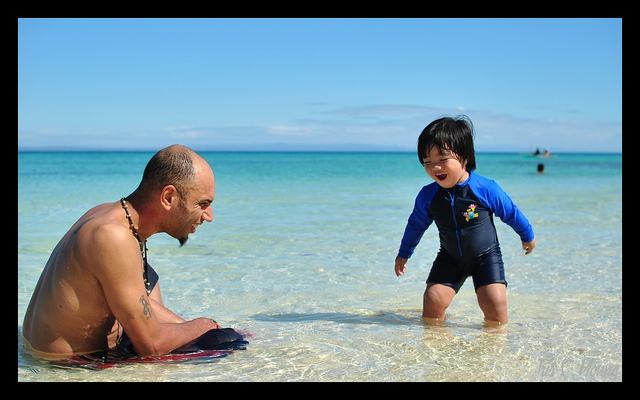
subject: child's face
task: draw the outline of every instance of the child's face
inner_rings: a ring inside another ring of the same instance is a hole
[[[469,173],[465,170],[466,162],[461,162],[455,154],[448,150],[442,149],[442,153],[435,145],[429,151],[426,158],[423,159],[423,165],[428,175],[433,179],[441,186],[445,188],[450,188],[457,184],[465,181],[469,177]]]

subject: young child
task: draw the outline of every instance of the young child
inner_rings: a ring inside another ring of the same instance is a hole
[[[496,183],[473,172],[476,167],[473,140],[473,125],[466,115],[454,118],[446,117],[433,121],[422,132],[418,141],[418,156],[427,173],[435,182],[422,188],[416,199],[413,211],[409,218],[395,263],[396,276],[404,275],[406,264],[427,228],[435,221],[438,231],[441,245],[426,282],[427,286],[423,299],[423,319],[428,323],[444,323],[445,311],[468,276],[472,276],[479,305],[484,314],[486,325],[507,324],[506,285],[502,257],[493,219],[494,213],[520,236],[525,254],[531,253],[535,246],[534,232],[528,220],[507,195]]]

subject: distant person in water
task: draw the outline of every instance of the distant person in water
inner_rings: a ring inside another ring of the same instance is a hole
[[[544,164],[540,163],[539,163],[537,167],[537,174],[543,174],[545,170]]]
[[[423,317],[426,323],[444,323],[446,310],[467,277],[472,276],[479,305],[489,326],[507,323],[507,302],[505,277],[501,252],[493,220],[493,213],[512,228],[520,236],[525,254],[531,253],[535,246],[535,236],[530,223],[505,192],[493,181],[476,174],[474,170],[476,166],[473,139],[473,126],[467,117],[450,118],[446,117],[434,121],[425,128],[418,139],[418,156],[427,173],[435,182],[424,187],[418,194],[413,211],[408,220],[395,263],[395,272],[399,277],[405,273],[407,263],[428,227],[435,221],[439,232],[440,248],[427,279],[427,284],[423,299]]]
[[[186,321],[164,306],[156,273],[147,262],[146,240],[158,232],[164,232],[177,239],[182,246],[199,225],[214,220],[211,207],[215,193],[215,179],[209,164],[200,156],[186,147],[175,145],[161,150],[152,157],[145,169],[140,185],[132,194],[117,201],[99,205],[91,209],[76,222],[56,246],[44,268],[33,294],[24,318],[23,335],[27,346],[41,355],[48,357],[63,357],[100,351],[115,347],[118,338],[126,334],[135,352],[142,356],[162,355],[188,344],[210,331],[221,328],[215,320],[204,317]]]

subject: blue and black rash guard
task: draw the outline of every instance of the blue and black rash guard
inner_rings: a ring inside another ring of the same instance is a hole
[[[496,182],[476,174],[472,170],[467,180],[449,189],[443,188],[435,182],[424,187],[418,194],[413,211],[409,218],[402,240],[398,256],[409,259],[427,229],[434,220],[438,228],[441,245],[441,251],[445,251],[456,260],[463,262],[471,261],[499,244],[493,218],[493,213],[511,227],[520,237],[523,242],[531,242],[534,238],[534,232],[528,220]]]

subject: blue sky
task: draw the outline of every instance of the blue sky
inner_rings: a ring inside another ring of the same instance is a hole
[[[64,149],[69,148],[153,150],[178,142],[199,150],[413,150],[419,133],[429,122],[444,115],[467,114],[476,126],[476,151],[526,151],[540,147],[555,151],[622,152],[622,19],[18,19],[18,149]]]

